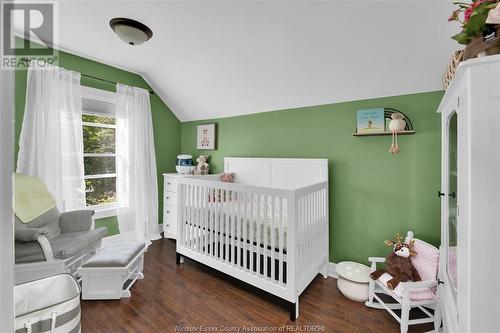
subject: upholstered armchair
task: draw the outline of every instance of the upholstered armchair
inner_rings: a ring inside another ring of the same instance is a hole
[[[78,268],[99,250],[102,238],[106,235],[107,229],[103,227],[92,229],[94,210],[79,210],[60,213],[57,207],[53,207],[44,213],[24,224],[16,213],[15,224],[15,251],[16,273],[16,284],[47,276],[65,272],[75,274]]]

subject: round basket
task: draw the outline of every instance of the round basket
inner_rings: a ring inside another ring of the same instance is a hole
[[[457,50],[459,51],[455,51],[447,68],[446,72],[443,77],[443,86],[444,90],[446,90],[454,76],[459,64],[463,60],[464,50]]]

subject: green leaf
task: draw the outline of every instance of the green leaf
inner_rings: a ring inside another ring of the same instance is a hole
[[[465,32],[468,36],[473,38],[479,35],[484,27],[487,16],[487,15],[475,13],[473,14],[472,14],[469,21],[465,27],[463,32]]]
[[[496,8],[499,3],[492,3],[488,5],[487,4],[486,8],[491,9],[489,10]]]
[[[457,41],[458,43],[466,45],[469,44],[472,39],[472,38],[465,33],[466,32],[462,32],[450,37],[453,39]]]
[[[482,3],[482,4],[478,6],[475,10],[475,12],[476,12],[480,14],[485,14],[486,14],[486,16],[489,11],[489,9],[487,8],[489,4],[487,3]]]

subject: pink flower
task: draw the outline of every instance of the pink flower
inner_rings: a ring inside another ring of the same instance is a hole
[[[449,22],[457,20],[459,16],[459,10],[455,10],[455,12],[454,10],[448,19]]]
[[[472,5],[471,6],[467,8],[464,12],[464,24],[467,24],[470,20],[470,18],[473,12],[473,8]]]
[[[474,9],[475,9],[481,5],[483,3],[492,2],[496,2],[496,0],[478,0],[478,1],[471,3],[468,8],[464,11],[464,24],[466,24],[470,21],[470,17],[472,16]]]

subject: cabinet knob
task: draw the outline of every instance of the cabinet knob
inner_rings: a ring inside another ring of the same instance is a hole
[[[168,213],[170,213],[170,210],[165,211]]]
[[[166,199],[170,199],[169,195],[168,197],[167,195]]]
[[[167,185],[171,185],[171,183],[169,182],[167,182]]]
[[[166,224],[167,227],[170,227],[170,224]]]
[[[449,197],[456,198],[456,194],[457,193],[453,192],[449,194]]]
[[[446,194],[440,191],[438,191],[438,197],[441,197],[445,195]]]

